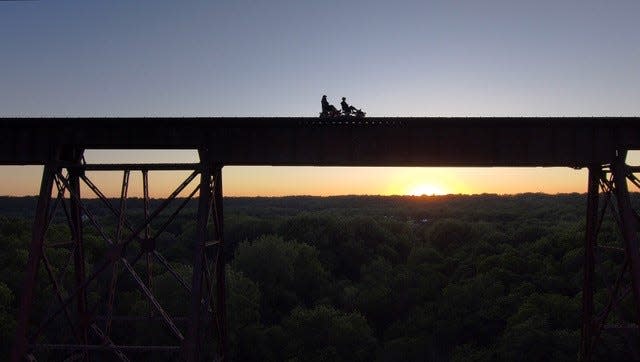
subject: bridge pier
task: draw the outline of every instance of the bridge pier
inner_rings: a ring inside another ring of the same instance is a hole
[[[32,233],[32,237],[29,249],[29,255],[25,271],[25,274],[17,319],[14,347],[12,351],[12,361],[21,361],[27,352],[27,333],[34,295],[35,286],[39,265],[43,255],[43,250],[44,236],[46,229],[45,225],[48,223],[48,216],[54,179],[54,169],[49,164],[44,167],[39,196],[37,203]]]
[[[226,359],[228,346],[226,321],[222,193],[222,166],[211,163],[202,150],[200,163],[191,164],[84,164],[81,150],[74,150],[74,159],[62,158],[45,165],[43,173],[19,309],[12,361],[20,361],[27,357],[50,359],[70,358],[88,360],[95,354],[125,361],[139,359],[139,352],[149,359],[156,353],[190,361]],[[162,254],[159,237],[191,201],[198,192],[198,207],[196,236],[193,242],[193,269],[191,275],[178,271]],[[181,170],[191,172],[168,197],[160,202],[149,198],[149,171]],[[117,205],[87,176],[86,171],[123,171],[121,192]],[[177,306],[153,288],[158,271],[174,281],[176,291],[192,302],[187,306]],[[146,307],[145,313],[118,315],[117,301],[125,292],[139,297]],[[128,197],[131,172],[140,172],[143,186],[142,211],[128,210],[128,206],[135,202]],[[48,309],[33,311],[33,300],[51,300]],[[88,189],[100,202],[99,206],[80,196],[81,189]],[[47,285],[43,288],[37,274],[41,268],[45,270]],[[119,338],[139,329],[143,332],[129,339]],[[92,265],[84,258],[88,247],[92,251]],[[165,328],[148,328],[159,323],[164,324]]]
[[[582,324],[580,350],[580,361],[589,361],[604,357],[598,354],[605,342],[603,337],[608,336],[624,340],[628,347],[629,359],[639,360],[640,335],[638,334],[640,323],[640,254],[638,238],[640,216],[633,208],[627,183],[631,183],[640,188],[640,181],[634,174],[639,169],[625,165],[626,151],[622,151],[611,164],[589,166],[589,176],[587,200],[587,215],[583,272],[582,305]],[[619,242],[623,245],[613,245],[610,240],[598,241],[598,234],[608,218],[613,219],[620,233]],[[603,260],[609,258],[621,261],[620,270],[615,273],[615,278],[606,278],[611,271],[605,270]],[[596,300],[595,289],[607,289],[607,300]],[[628,315],[635,315],[635,320],[628,322]],[[625,302],[631,292],[633,300]],[[596,304],[602,309],[596,314]]]
[[[205,162],[200,175],[200,190],[198,203],[197,226],[197,242],[194,253],[191,300],[190,305],[190,322],[187,338],[184,345],[185,359],[189,361],[197,361],[203,358],[201,347],[204,333],[202,319],[209,320],[210,325],[217,335],[219,343],[219,358],[226,359],[228,344],[227,339],[226,310],[226,293],[223,245],[222,167]],[[203,300],[207,307],[204,311],[205,318],[202,317],[202,304]],[[200,152],[201,160],[206,158],[206,154]],[[209,225],[213,230],[209,234]]]

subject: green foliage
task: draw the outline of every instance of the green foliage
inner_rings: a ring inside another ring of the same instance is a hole
[[[579,339],[585,195],[559,195],[526,194],[513,196],[372,197],[346,196],[341,197],[225,198],[225,224],[227,299],[231,359],[241,361],[413,361],[576,360]],[[17,306],[31,234],[33,198],[0,198],[0,242],[0,269],[0,355],[7,356],[13,336]],[[190,285],[196,233],[195,204],[191,203],[155,242],[178,276],[156,262],[153,266],[153,294],[168,313],[177,316],[188,315],[190,295],[176,280],[180,278]],[[149,304],[130,277],[120,277],[113,313],[122,316],[142,316],[150,314]],[[173,344],[176,339],[163,329],[142,323],[129,328],[114,324],[111,336],[116,343]],[[72,273],[61,273],[72,260],[70,248],[46,248],[54,275],[61,275],[61,293],[68,294],[75,284]],[[99,266],[107,248],[99,233],[87,224],[84,233],[87,274]],[[50,309],[54,294],[43,265],[40,270],[33,306],[34,319],[42,318]],[[625,340],[616,335],[601,336],[609,349],[595,351],[599,359],[624,359]],[[619,254],[604,255],[599,272],[607,280],[614,280],[624,260]],[[108,218],[110,212],[94,199],[86,203],[110,236],[115,234],[116,224]],[[69,240],[69,231],[61,218],[54,217],[46,241]],[[621,240],[614,221],[603,222],[600,239],[617,246]],[[133,225],[142,221],[142,200],[136,198],[127,204]],[[597,309],[608,303],[608,291],[598,287],[595,296]],[[88,294],[90,306],[107,298],[92,289]],[[69,333],[62,322],[44,340]],[[105,289],[111,279],[111,268],[96,280]],[[622,316],[634,318],[632,306],[622,302]],[[126,253],[130,260],[140,249],[140,244],[132,243]],[[134,267],[141,276],[147,275],[143,260]],[[639,195],[634,195],[633,203],[640,204]]]
[[[10,343],[13,339],[13,335],[15,327],[14,309],[12,307],[14,297],[13,293],[6,284],[0,282],[0,354],[7,356],[10,349]]]
[[[259,323],[260,319],[260,291],[257,285],[252,281],[241,273],[236,271],[230,267],[226,267],[226,274],[228,289],[228,295],[227,300],[229,316],[229,322],[232,331],[239,331],[248,326]]]
[[[387,217],[369,217],[346,215],[342,217],[324,213],[319,213],[314,215],[305,214],[289,219],[280,226],[279,233],[289,239],[307,243],[316,247],[319,251],[319,256],[322,263],[327,266],[328,271],[337,276],[352,279],[359,278],[361,266],[369,262],[379,255],[394,263],[399,263],[404,261],[410,249],[411,241],[411,230],[407,224]]]
[[[372,357],[376,342],[372,331],[364,317],[356,312],[350,313],[345,313],[326,306],[316,306],[315,308],[309,309],[298,307],[293,310],[289,316],[284,319],[282,324],[287,339],[286,358],[290,361],[369,361]]]
[[[425,235],[425,239],[440,251],[444,252],[456,249],[463,245],[469,245],[479,240],[481,235],[473,226],[458,220],[452,219],[446,219],[437,221],[428,229]]]
[[[242,274],[227,265],[226,272],[227,287],[228,292],[227,297],[227,308],[231,349],[234,353],[233,357],[239,360],[256,359],[260,355],[249,353],[257,350],[243,352],[246,346],[255,346],[260,344],[263,331],[260,322],[260,291],[257,285]]]
[[[328,284],[327,274],[319,260],[317,250],[312,246],[292,241],[284,241],[281,237],[269,235],[261,237],[252,242],[243,242],[238,246],[232,266],[257,284],[262,295],[261,304],[261,315],[264,321],[271,322],[278,320],[298,304],[309,305],[322,295]]]

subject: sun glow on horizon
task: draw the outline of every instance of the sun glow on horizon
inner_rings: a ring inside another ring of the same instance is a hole
[[[437,185],[431,184],[421,184],[415,185],[410,187],[406,193],[407,195],[416,196],[423,196],[421,195],[434,196],[445,195],[449,193],[445,188]]]

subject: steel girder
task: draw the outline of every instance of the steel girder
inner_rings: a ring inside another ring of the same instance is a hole
[[[226,359],[228,343],[227,339],[222,218],[222,165],[214,165],[204,158],[197,164],[181,165],[132,165],[85,165],[81,150],[72,150],[71,157],[46,164],[43,173],[19,310],[12,360],[19,361],[25,358],[61,359],[68,358],[87,360],[93,355],[110,354],[110,358],[124,360],[150,358],[155,354],[168,355],[190,361],[206,359]],[[180,270],[164,256],[160,240],[167,228],[197,194],[198,198],[197,230],[192,242],[193,254],[193,270]],[[149,171],[183,169],[191,172],[168,197],[160,202],[149,198]],[[118,170],[123,172],[120,197],[116,204],[107,197],[87,174],[86,170]],[[128,209],[132,201],[129,195],[130,175],[135,170],[142,171],[142,216]],[[157,278],[171,281],[170,292],[191,300],[189,308],[182,310],[171,304],[166,292],[158,294]],[[139,309],[119,316],[118,300],[124,298]],[[81,189],[100,200],[102,207],[96,214],[95,201],[91,206],[80,193]],[[133,339],[121,338],[141,329],[153,331],[154,339],[135,334]],[[50,300],[47,310],[33,310],[33,300]],[[95,260],[87,260],[85,255],[90,248]],[[44,277],[38,277],[39,270],[46,272]]]
[[[638,238],[640,216],[634,208],[628,188],[628,183],[640,187],[640,182],[634,174],[638,169],[625,164],[626,152],[621,150],[613,163],[605,165],[594,165],[589,168],[589,180],[588,184],[586,230],[584,250],[582,309],[582,325],[580,349],[580,360],[588,361],[607,357],[609,344],[624,345],[627,352],[626,359],[640,360],[640,338],[638,327],[640,323],[640,254]]]

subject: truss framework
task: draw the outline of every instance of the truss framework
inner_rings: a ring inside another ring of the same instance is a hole
[[[12,360],[45,358],[89,360],[92,354],[109,352],[110,358],[125,361],[158,354],[190,361],[205,359],[224,359],[227,354],[227,337],[223,245],[222,166],[208,162],[205,150],[200,150],[200,162],[196,164],[158,164],[136,165],[129,164],[89,165],[84,162],[82,150],[71,150],[63,160],[45,165],[38,200],[19,310]],[[164,256],[158,240],[176,218],[197,197],[197,220],[192,248],[191,273],[177,270]],[[149,172],[161,170],[182,170],[191,172],[171,194],[152,208],[149,192]],[[86,174],[86,170],[99,171],[123,171],[119,201],[113,203]],[[159,297],[155,282],[158,272],[171,277],[173,288],[180,291],[191,302],[181,311],[166,308],[167,300]],[[116,315],[116,306],[124,285],[133,289],[144,312],[137,315]],[[128,216],[129,186],[132,172],[140,172],[142,177],[142,215]],[[141,323],[155,330],[158,340],[150,344],[133,343],[120,339],[118,331],[139,327]],[[90,191],[88,196],[99,200],[107,215],[97,215],[81,193],[81,189]],[[97,238],[101,253],[97,260],[86,260],[85,253],[88,244]],[[32,301],[36,298],[52,297],[47,311],[32,311]],[[45,286],[38,278],[38,272],[47,274]],[[104,224],[110,217],[115,227]],[[60,224],[67,225],[67,230],[60,232]],[[51,240],[58,236],[64,240]]]
[[[626,152],[622,151],[613,163],[605,165],[596,165],[589,167],[589,175],[587,201],[586,235],[584,249],[583,289],[582,300],[582,326],[580,350],[580,360],[588,361],[607,357],[612,341],[626,345],[627,354],[626,359],[640,360],[638,325],[640,321],[640,255],[638,235],[640,224],[640,214],[633,208],[628,186],[630,184],[640,188],[640,181],[635,175],[640,169],[625,164]]]

